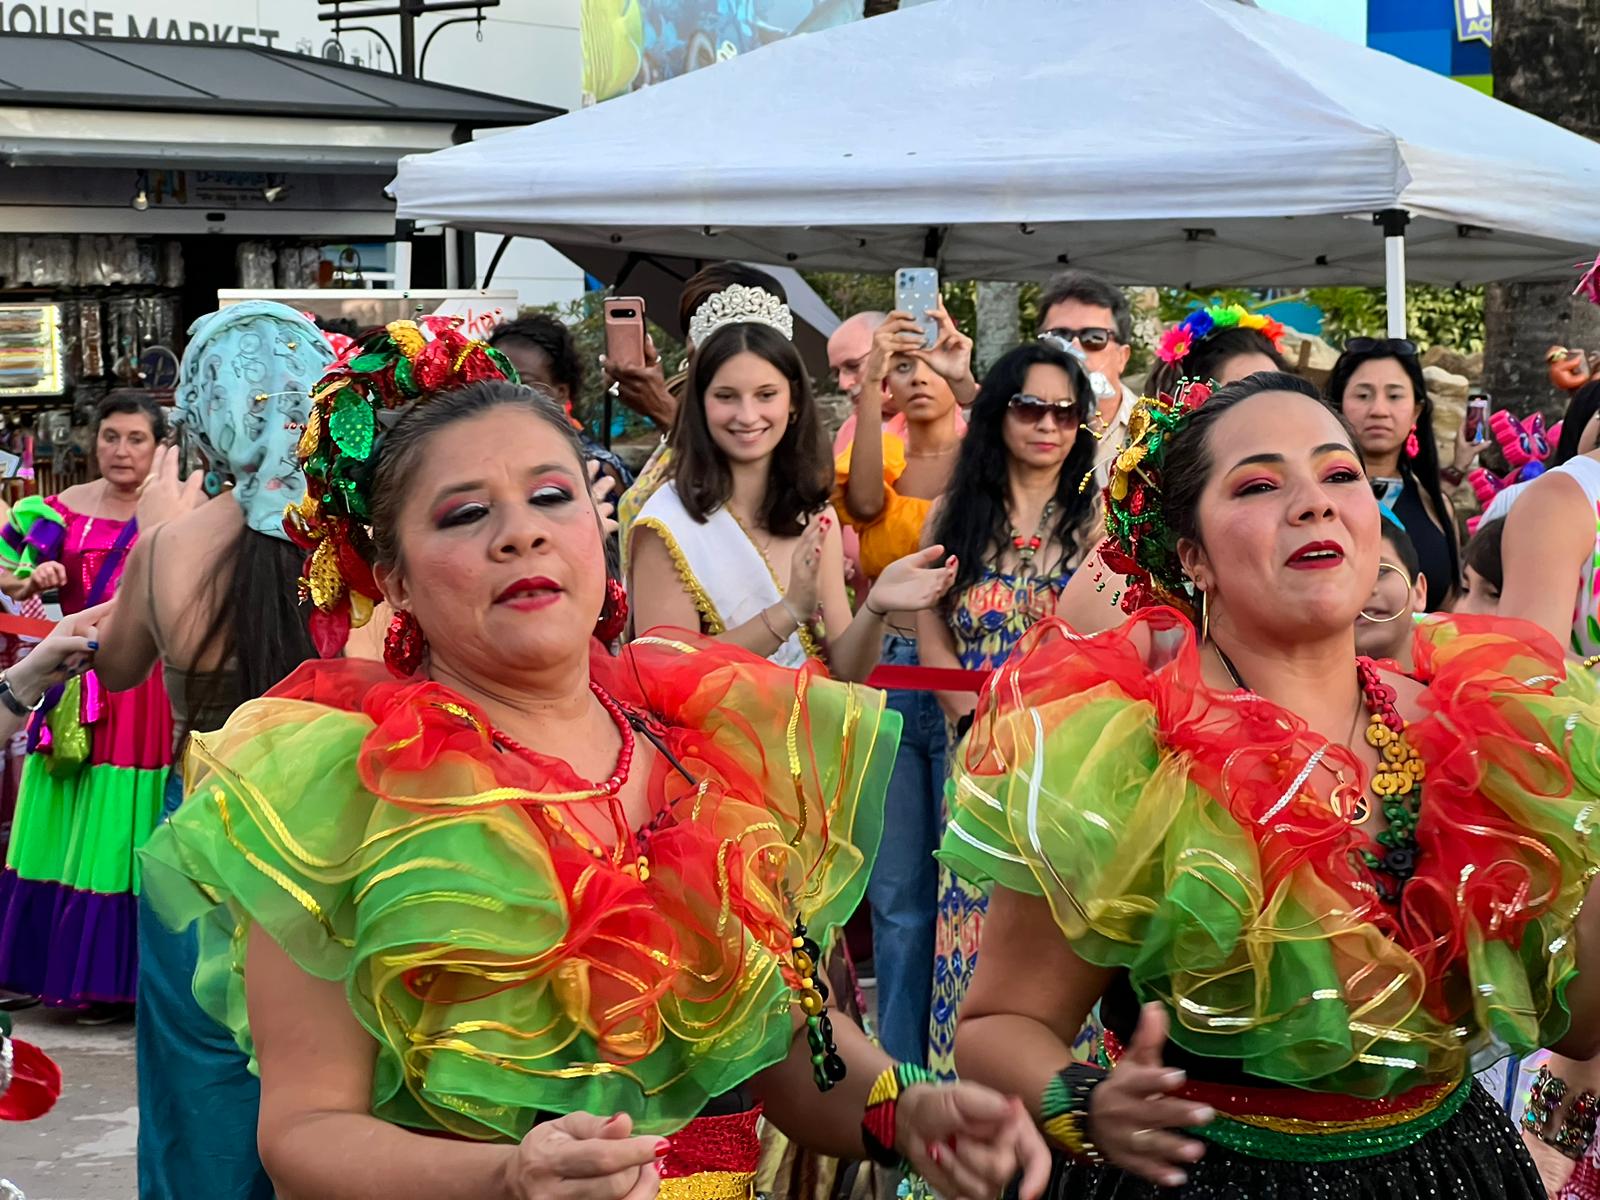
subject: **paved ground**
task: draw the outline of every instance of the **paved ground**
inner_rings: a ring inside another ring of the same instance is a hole
[[[0,1178],[9,1178],[31,1200],[134,1200],[136,1193],[136,1142],[137,1120],[134,1065],[134,1031],[131,1022],[97,1027],[78,1027],[71,1017],[33,1009],[15,1015],[16,1035],[43,1047],[63,1068],[64,1092],[56,1108],[41,1120],[23,1124],[0,1123]]]
[[[135,1200],[137,1120],[133,1024],[125,1023],[94,1027],[78,1026],[71,1017],[37,1008],[15,1014],[16,1035],[42,1047],[63,1067],[64,1089],[60,1102],[44,1119],[23,1124],[0,1123],[0,1176],[21,1188],[28,1200]],[[872,980],[864,981],[869,1006],[874,1001]]]

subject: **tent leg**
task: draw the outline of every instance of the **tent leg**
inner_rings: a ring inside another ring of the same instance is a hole
[[[1387,319],[1387,335],[1391,338],[1405,338],[1407,333],[1405,247],[1405,229],[1409,221],[1409,213],[1399,209],[1388,209],[1374,214],[1373,221],[1383,230],[1385,249],[1385,292]]]

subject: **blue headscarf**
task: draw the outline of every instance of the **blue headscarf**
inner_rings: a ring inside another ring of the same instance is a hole
[[[284,510],[302,498],[306,484],[295,451],[308,414],[310,391],[336,356],[318,328],[300,312],[274,301],[247,301],[201,317],[190,328],[175,396],[178,424],[206,456],[210,470],[234,485],[234,496],[250,529],[287,540],[283,525]]]

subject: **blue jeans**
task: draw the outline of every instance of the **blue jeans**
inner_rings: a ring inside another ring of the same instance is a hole
[[[884,832],[869,884],[880,1040],[885,1051],[900,1062],[926,1063],[931,1000],[938,875],[935,858],[945,777],[945,720],[932,692],[888,691],[888,706],[903,715],[903,730],[886,801]],[[881,662],[894,665],[917,665],[916,642],[891,634],[885,638]]]
[[[140,1200],[271,1200],[274,1188],[259,1160],[255,1139],[260,1085],[230,1033],[200,1008],[192,993],[197,957],[197,929],[194,925],[177,934],[167,929],[141,895],[138,920],[139,978],[136,1030],[138,1103],[138,1177]],[[181,768],[174,768],[168,780],[164,821],[182,801]]]

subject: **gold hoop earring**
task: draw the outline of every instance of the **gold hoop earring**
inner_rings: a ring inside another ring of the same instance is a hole
[[[1395,564],[1380,561],[1380,578],[1383,570],[1391,570],[1400,575],[1408,592],[1415,586],[1415,582],[1403,568]],[[1363,609],[1359,615],[1371,623],[1388,623],[1400,618],[1404,613],[1404,609],[1384,618],[1373,618]]]
[[[1200,645],[1204,646],[1209,640],[1209,615],[1208,594],[1205,590],[1201,590],[1200,595],[1201,624]]]

